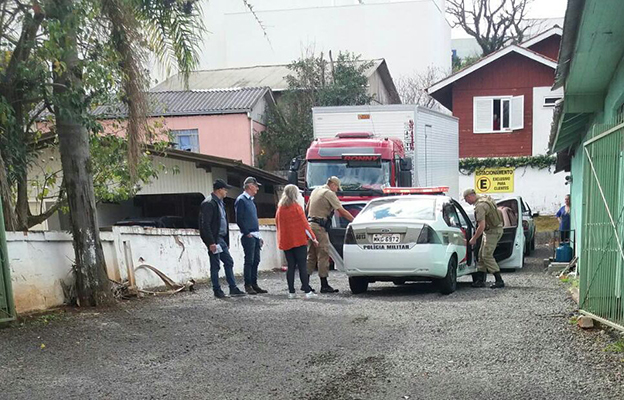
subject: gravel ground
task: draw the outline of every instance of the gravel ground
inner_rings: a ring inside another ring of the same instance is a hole
[[[33,320],[20,326],[0,330],[0,399],[142,399],[163,398],[230,399],[624,399],[624,354],[603,351],[613,338],[601,330],[581,331],[568,321],[576,309],[561,283],[541,271],[541,258],[547,256],[546,248],[539,248],[535,258],[528,258],[524,271],[505,274],[508,287],[503,290],[472,289],[464,277],[457,293],[442,297],[428,284],[398,286],[377,283],[366,295],[351,296],[345,276],[335,273],[330,280],[342,291],[337,295],[321,295],[318,300],[288,300],[284,274],[264,274],[261,284],[271,291],[269,295],[222,300],[213,299],[209,286],[201,286],[197,292],[123,303],[117,308],[95,312],[71,312]]]

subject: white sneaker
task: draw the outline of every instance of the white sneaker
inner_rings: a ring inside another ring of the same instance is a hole
[[[288,299],[296,299],[297,295],[296,297],[296,293],[289,293],[288,295]]]
[[[305,294],[305,299],[313,299],[318,298],[318,296],[317,294],[313,292],[310,292]]]

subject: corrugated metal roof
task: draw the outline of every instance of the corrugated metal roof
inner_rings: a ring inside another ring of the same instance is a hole
[[[211,90],[152,91],[148,93],[148,116],[204,115],[229,113],[246,112],[250,111],[256,104],[270,89],[266,87],[255,87],[250,88]],[[99,117],[116,118],[127,116],[127,107],[123,104],[100,105],[93,110],[93,114]]]
[[[288,84],[286,77],[293,74],[293,71],[289,69],[287,64],[282,65],[268,65],[223,69],[207,70],[192,72],[189,77],[188,87],[195,90],[204,89],[241,88],[248,87],[270,87],[274,92],[288,89]],[[174,75],[153,88],[152,91],[160,91],[167,90],[169,91],[184,90],[185,86],[184,83],[179,75]],[[372,66],[366,70],[365,75],[371,77],[384,61],[383,59],[372,60]]]

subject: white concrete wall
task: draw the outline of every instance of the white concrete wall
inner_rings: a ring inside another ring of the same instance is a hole
[[[75,257],[70,235],[62,232],[7,232],[7,240],[11,277],[17,313],[48,308],[63,304],[64,298],[61,281],[69,283],[73,281],[73,276],[71,272],[72,261]]]
[[[555,174],[547,169],[540,170],[532,168],[524,167],[515,169],[514,180],[514,192],[503,194],[492,194],[493,199],[516,196],[521,196],[534,213],[538,212],[542,215],[554,215],[563,204],[565,195],[569,193],[569,186],[565,185],[564,174]],[[460,190],[475,187],[474,174],[466,175],[460,173],[459,179],[460,185]]]
[[[317,52],[324,52],[346,50],[361,54],[366,59],[385,58],[394,78],[424,71],[430,66],[450,71],[451,63],[451,29],[444,15],[444,0],[382,0],[366,1],[362,4],[355,0],[258,0],[250,2],[266,30],[266,36],[252,14],[246,10],[242,1],[222,0],[203,0],[202,4],[207,30],[202,46],[199,69],[221,68],[288,63],[299,58],[306,49],[312,48]],[[162,82],[163,75],[156,69],[155,78]]]
[[[136,227],[115,227],[112,232],[101,232],[107,270],[110,278],[119,281],[128,279],[128,265],[130,261],[135,269],[142,264],[148,264],[160,270],[177,283],[186,283],[191,277],[197,281],[209,279],[210,273],[209,257],[205,246],[196,230],[155,229]],[[60,281],[70,285],[74,280],[71,269],[75,257],[70,234],[63,232],[7,232],[7,240],[10,266],[16,309],[20,313],[60,306],[66,301]],[[282,252],[278,249],[276,231],[274,226],[261,226],[261,234],[265,242],[261,255],[260,270],[271,270],[282,266]],[[240,234],[237,225],[230,225],[230,233],[231,253],[235,263],[235,273],[242,276],[244,255],[240,240]],[[162,280],[149,270],[140,269],[135,271],[136,284],[139,289],[146,289],[164,286]],[[242,284],[242,278],[236,280]],[[222,269],[220,276],[224,276]]]
[[[533,122],[532,149],[532,155],[542,155],[547,153],[548,147],[548,142],[551,129],[551,125],[553,117],[554,107],[544,107],[544,97],[563,97],[563,88],[552,91],[550,87],[533,87]]]

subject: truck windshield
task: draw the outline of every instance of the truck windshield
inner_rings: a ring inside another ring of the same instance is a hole
[[[310,189],[324,185],[329,177],[336,176],[341,180],[342,191],[374,190],[380,190],[384,187],[390,186],[390,161],[382,161],[381,165],[366,167],[362,166],[354,167],[348,167],[346,162],[341,161],[309,161],[307,165],[307,184]]]

